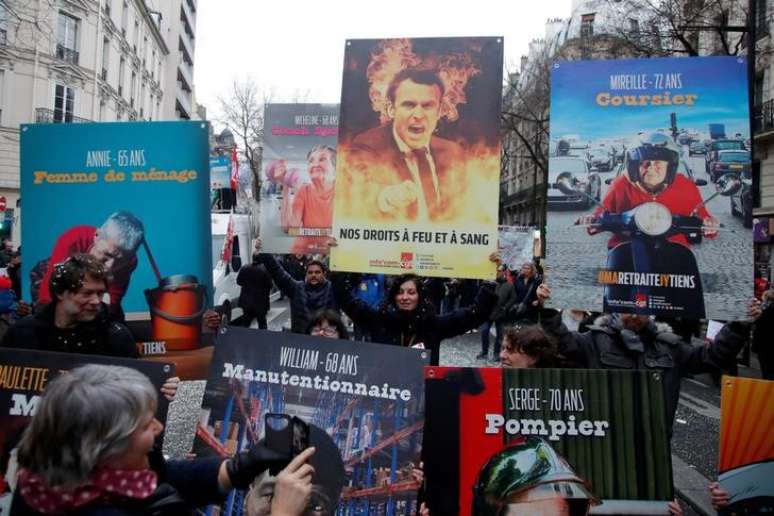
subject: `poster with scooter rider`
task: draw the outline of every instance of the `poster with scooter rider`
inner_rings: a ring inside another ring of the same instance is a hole
[[[180,121],[176,122],[142,122],[59,124],[28,124],[21,127],[21,191],[24,198],[23,244],[25,257],[22,268],[23,296],[43,306],[53,301],[47,284],[55,265],[78,253],[89,254],[104,265],[109,277],[105,301],[107,316],[114,318],[151,319],[151,340],[165,345],[167,350],[198,347],[201,334],[201,317],[212,294],[212,265],[208,144],[209,123]]]
[[[750,231],[752,191],[747,80],[744,57],[695,57],[567,62],[558,62],[553,66],[550,115],[551,131],[547,201],[547,259],[556,306],[588,310],[727,320],[743,317],[746,303],[752,293],[752,236]]]
[[[339,108],[339,104],[286,104],[266,103],[264,116],[263,165],[261,185],[260,220],[263,250],[272,253],[316,254],[329,252],[326,243],[331,231],[333,209]]]

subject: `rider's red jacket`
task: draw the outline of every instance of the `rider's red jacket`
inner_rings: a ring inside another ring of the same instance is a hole
[[[88,253],[93,245],[97,229],[96,227],[83,225],[73,227],[61,234],[55,244],[48,262],[46,273],[41,283],[38,303],[43,304],[51,303],[52,298],[49,289],[49,279],[53,271],[54,266],[76,253]],[[131,275],[138,263],[136,256],[133,256],[122,266],[109,270],[111,278],[108,285],[108,291],[110,295],[110,312],[116,312],[121,310],[121,302],[128,288]]]
[[[599,216],[605,211],[612,213],[621,213],[646,202],[655,201],[665,205],[673,215],[689,216],[691,212],[702,200],[698,187],[689,179],[681,174],[676,174],[674,181],[662,191],[656,194],[648,192],[640,186],[631,182],[627,175],[621,174],[611,184],[602,202],[605,207],[598,207],[594,212],[594,217]],[[612,248],[619,244],[629,240],[628,236],[614,233],[608,242],[608,248]],[[677,234],[669,237],[670,241],[691,247],[683,234]],[[703,204],[697,211],[698,218],[705,219],[711,217]]]

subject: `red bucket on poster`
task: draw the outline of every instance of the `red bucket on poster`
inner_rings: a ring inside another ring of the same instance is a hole
[[[195,349],[201,345],[201,328],[202,316],[206,308],[207,295],[205,286],[199,284],[197,278],[192,275],[174,275],[162,279],[157,288],[144,290],[151,314],[151,333],[153,341],[165,341],[167,351],[175,351]]]

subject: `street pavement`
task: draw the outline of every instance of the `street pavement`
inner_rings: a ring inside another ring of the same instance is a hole
[[[743,228],[742,219],[731,215],[729,197],[718,196],[707,203],[707,210],[724,226],[715,240],[706,240],[693,247],[703,284],[707,317],[720,320],[732,320],[743,316],[744,309],[752,293],[752,257],[751,230]],[[597,272],[605,266],[607,255],[606,243],[612,233],[602,233],[592,236],[587,235],[585,227],[573,225],[578,216],[594,211],[566,209],[548,211],[546,275],[554,293],[554,302],[557,307],[570,308],[580,308],[601,312],[602,302],[602,289],[596,286]],[[693,171],[694,177],[707,180],[708,184],[699,188],[705,200],[716,190],[705,170],[704,157],[699,155],[687,158],[686,162]],[[602,199],[608,187],[604,182],[615,177],[616,172],[599,172],[602,183]]]
[[[679,405],[675,420],[672,442],[674,481],[686,515],[713,514],[706,486],[716,475],[718,451],[720,392],[707,374],[696,378],[690,378],[683,381]],[[164,450],[169,456],[182,457],[190,450],[204,390],[204,381],[192,382],[182,382],[177,399],[170,407]],[[491,356],[494,340],[490,341],[490,360],[475,359],[480,349],[480,333],[472,332],[442,343],[440,359],[441,365],[480,367],[496,367],[497,363]],[[274,302],[268,317],[270,331],[280,331],[290,323],[288,304],[287,300]],[[740,366],[740,374],[744,376],[759,376],[756,371]]]

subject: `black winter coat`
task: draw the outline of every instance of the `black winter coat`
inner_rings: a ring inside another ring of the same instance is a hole
[[[730,366],[749,337],[750,324],[742,322],[732,322],[725,325],[711,344],[694,346],[675,335],[667,325],[651,323],[639,333],[621,329],[608,314],[601,316],[583,333],[570,332],[561,321],[561,316],[554,310],[544,310],[541,314],[543,328],[552,333],[559,339],[559,350],[562,355],[584,368],[595,369],[612,369],[651,370],[660,371],[663,381],[668,421],[671,427],[677,407],[682,377],[687,375],[719,371]]]
[[[296,333],[306,333],[310,316],[317,310],[330,308],[336,310],[337,305],[332,286],[329,280],[314,286],[308,284],[304,281],[297,281],[280,265],[274,257],[268,254],[260,254],[259,259],[264,265],[279,289],[290,299],[291,321],[291,330]]]
[[[159,476],[157,490],[144,500],[125,498],[117,498],[113,501],[90,504],[71,514],[78,516],[186,516],[196,514],[195,509],[209,504],[220,503],[224,497],[220,492],[217,478],[219,469],[223,459],[219,457],[212,457],[190,460],[176,460],[165,462],[161,459],[153,468]],[[37,516],[41,514],[31,509],[16,491],[10,512],[11,516]]]
[[[39,312],[22,319],[8,329],[0,343],[2,347],[27,349],[31,350],[90,354],[132,358],[139,357],[134,337],[125,325],[109,320],[106,305],[94,321],[80,323],[71,330],[58,329],[54,324],[54,303],[50,303]]]
[[[264,314],[268,312],[270,307],[270,295],[273,283],[271,277],[263,264],[250,264],[242,267],[237,276],[236,282],[241,288],[238,304],[240,308]]]
[[[413,311],[399,310],[392,301],[377,309],[354,297],[347,282],[335,275],[334,280],[337,301],[339,305],[355,324],[362,327],[371,334],[371,342],[409,347],[421,343],[431,352],[431,365],[438,365],[440,345],[442,340],[460,335],[483,324],[488,318],[497,301],[497,297],[491,284],[484,284],[480,289],[473,305],[442,315],[437,315],[429,303],[422,304]]]

